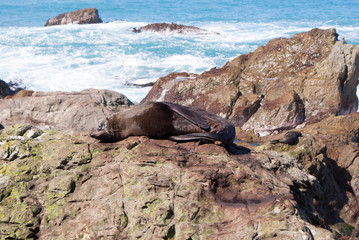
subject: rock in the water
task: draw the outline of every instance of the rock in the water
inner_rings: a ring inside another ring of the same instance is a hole
[[[338,36],[335,29],[324,30],[314,29],[308,32],[297,34],[288,39],[282,38],[271,40],[266,46],[260,47],[255,51],[246,55],[242,55],[229,62],[221,68],[215,68],[200,75],[183,73],[174,73],[159,79],[143,101],[154,101],[159,100],[173,102],[184,105],[195,106],[229,119],[236,121],[247,130],[251,129],[258,132],[293,128],[303,122],[313,123],[331,115],[341,115],[356,111],[358,107],[358,101],[356,95],[356,88],[359,76],[359,47],[338,40]]]
[[[182,34],[189,33],[204,34],[208,34],[212,33],[208,31],[197,27],[192,26],[188,26],[172,23],[171,24],[165,23],[154,23],[139,28],[139,29],[134,28],[132,32],[138,33],[146,31],[152,32],[167,33],[175,33]]]
[[[97,127],[103,119],[131,105],[133,103],[122,94],[113,91],[89,89],[79,92],[54,92],[50,93],[38,92],[33,93],[30,97],[22,98],[6,99],[0,102],[0,122],[12,124],[21,122],[24,123],[42,125],[48,125],[63,129],[69,128],[81,131],[91,130]]]
[[[45,25],[46,26],[62,25],[69,24],[85,24],[102,23],[102,21],[96,8],[85,8],[87,9],[82,9],[72,12],[68,13],[64,13],[50,19],[49,19]]]
[[[150,82],[142,84],[133,83],[126,81],[124,85],[128,86],[141,87],[151,87],[156,83],[154,82]]]

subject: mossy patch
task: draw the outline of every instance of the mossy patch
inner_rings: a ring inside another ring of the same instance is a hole
[[[63,210],[68,204],[70,198],[70,194],[74,192],[78,182],[82,176],[80,173],[86,170],[93,157],[93,153],[101,150],[93,149],[88,143],[83,143],[73,136],[67,135],[57,130],[45,131],[45,134],[40,138],[35,139],[22,137],[31,127],[28,126],[16,125],[3,130],[1,134],[0,147],[1,157],[3,156],[4,160],[0,160],[0,222],[4,223],[1,227],[1,231],[4,236],[15,239],[28,239],[36,238],[36,234],[39,230],[39,224],[41,223],[45,229],[64,218],[63,214]],[[66,171],[58,168],[67,159],[75,170],[73,171]],[[38,193],[36,194],[31,193],[34,187]],[[70,216],[75,217],[76,211]],[[36,201],[40,194],[41,199]],[[42,217],[42,221],[38,220]]]
[[[344,222],[340,222],[332,226],[332,227],[336,234],[334,234],[338,237],[345,236],[351,236],[353,231],[355,228],[355,227]]]

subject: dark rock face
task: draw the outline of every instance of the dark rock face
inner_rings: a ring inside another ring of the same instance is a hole
[[[182,34],[187,33],[207,34],[211,33],[205,30],[204,30],[197,27],[181,25],[173,23],[170,24],[166,23],[154,23],[139,28],[139,29],[134,28],[132,32],[139,33],[145,31],[155,32],[164,33],[169,32]]]
[[[317,178],[319,183],[318,188],[305,188],[293,191],[295,199],[299,203],[307,206],[302,213],[305,216],[314,224],[322,226],[326,228],[330,225],[336,230],[340,227],[339,223],[343,221],[352,226],[358,226],[359,220],[358,214],[359,210],[359,205],[357,199],[359,192],[359,177],[357,170],[359,163],[358,153],[359,149],[358,143],[359,116],[358,112],[344,116],[332,116],[302,129],[302,136],[295,147],[288,147],[283,144],[279,146],[275,145],[269,145],[261,146],[257,149],[264,150],[272,150],[282,152],[286,152],[300,161],[303,166],[309,173]]]
[[[5,98],[7,96],[13,95],[14,93],[10,88],[6,82],[0,79],[0,99],[3,98]]]
[[[50,19],[49,19],[45,25],[46,26],[62,25],[69,24],[87,24],[102,23],[102,21],[96,8],[88,8],[86,9],[82,9],[72,12],[68,13],[64,13]]]
[[[357,110],[358,104],[356,93],[357,80],[359,76],[359,47],[337,40],[338,35],[334,29],[326,30],[314,29],[308,32],[297,34],[288,39],[282,38],[272,40],[265,46],[258,48],[255,52],[240,56],[219,69],[215,68],[200,75],[181,73],[174,73],[159,79],[143,101],[150,101],[161,100],[199,107],[229,119],[236,121],[247,130],[251,129],[259,132],[293,128],[303,122],[316,122],[331,115],[347,114]]]

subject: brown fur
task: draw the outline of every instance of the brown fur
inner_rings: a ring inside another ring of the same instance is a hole
[[[100,125],[98,129],[91,134],[91,136],[105,142],[112,142],[121,140],[129,136],[147,136],[151,138],[166,138],[177,141],[205,140],[210,141],[220,141],[227,145],[233,144],[235,133],[234,127],[227,120],[202,110],[191,107],[186,107],[171,103],[159,102],[147,102],[134,107],[126,111],[121,112],[109,118]]]

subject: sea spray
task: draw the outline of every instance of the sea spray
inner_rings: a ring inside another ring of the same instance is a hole
[[[128,96],[131,100],[138,102],[146,95],[150,88],[128,87],[124,83],[143,83],[152,82],[172,72],[181,72],[200,73],[215,67],[222,67],[225,63],[242,54],[246,54],[265,44],[273,38],[282,37],[291,37],[293,34],[309,30],[313,27],[331,28],[336,27],[341,39],[343,36],[348,43],[359,44],[359,26],[339,26],[318,22],[289,22],[285,20],[268,23],[248,22],[187,22],[186,25],[193,25],[220,34],[205,34],[207,35],[159,33],[146,32],[137,34],[131,31],[135,27],[145,26],[147,22],[114,21],[107,23],[92,25],[66,25],[47,28],[41,27],[0,27],[0,78],[9,81],[21,81],[29,89],[40,91],[78,91],[88,88],[109,89],[121,92]]]

